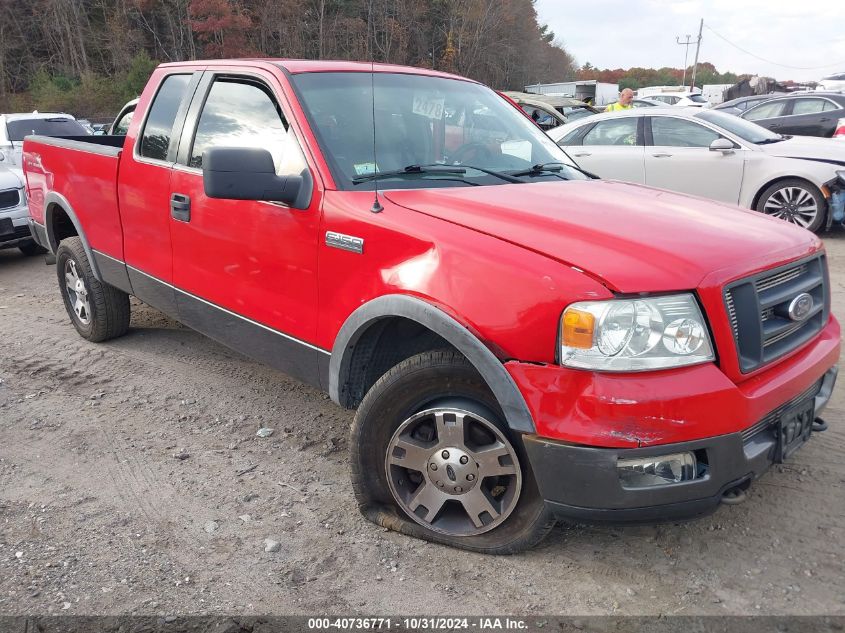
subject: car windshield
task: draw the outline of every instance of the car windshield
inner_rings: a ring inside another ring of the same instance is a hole
[[[26,135],[63,136],[77,136],[90,135],[91,132],[75,120],[65,117],[19,119],[7,121],[7,129],[10,141],[22,141]]]
[[[741,118],[722,112],[710,110],[705,110],[696,114],[696,118],[702,119],[716,125],[741,138],[748,142],[756,144],[763,143],[769,143],[773,141],[781,140],[782,136],[761,126]]]
[[[574,164],[565,153],[526,117],[494,91],[473,82],[414,74],[337,72],[333,73],[305,73],[292,76],[294,85],[338,186],[342,189],[371,190],[376,184],[370,176],[379,173],[379,187],[398,188],[453,187],[564,179],[583,180],[588,176],[567,166]],[[531,173],[517,179],[495,175],[527,171]],[[460,166],[459,170],[431,169],[437,165]],[[554,163],[554,168],[531,169]],[[373,117],[378,125],[373,133]]]

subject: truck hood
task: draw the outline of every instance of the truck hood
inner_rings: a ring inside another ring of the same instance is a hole
[[[610,181],[574,181],[475,187],[385,191],[385,197],[395,204],[502,239],[587,272],[612,290],[625,293],[696,289],[704,277],[719,271],[751,272],[819,249],[819,241],[812,233],[782,221],[728,205],[653,188]]]
[[[836,139],[801,136],[793,136],[782,141],[757,146],[761,151],[774,156],[815,160],[845,166],[845,141]]]

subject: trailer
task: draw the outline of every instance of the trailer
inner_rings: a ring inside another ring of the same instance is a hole
[[[602,82],[595,80],[576,81],[529,85],[525,87],[525,92],[529,93],[571,97],[591,104],[595,106],[603,106],[618,100],[619,88],[617,84]]]
[[[727,89],[732,87],[735,84],[704,84],[702,87],[702,96],[708,100],[711,104],[716,105],[721,104],[724,100],[724,94]]]

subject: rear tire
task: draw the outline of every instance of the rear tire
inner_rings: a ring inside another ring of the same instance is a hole
[[[94,276],[80,237],[71,237],[62,241],[56,253],[57,273],[60,291],[67,311],[75,328],[82,337],[93,342],[100,342],[123,335],[128,330],[130,318],[129,295],[118,289],[97,280]]]
[[[34,242],[32,242],[25,244],[17,246],[21,252],[26,256],[32,256],[45,253],[48,251],[46,249]]]
[[[773,183],[760,194],[756,207],[757,211],[789,222],[813,232],[818,232],[823,226],[825,222],[827,207],[826,201],[817,187],[808,181],[797,178],[790,178]]]
[[[352,426],[351,463],[353,488],[361,510],[370,520],[413,536],[467,550],[493,554],[512,554],[532,547],[543,539],[556,522],[539,492],[519,437],[508,429],[495,398],[473,366],[458,351],[442,350],[421,353],[400,363],[379,379],[366,395],[357,412]]]

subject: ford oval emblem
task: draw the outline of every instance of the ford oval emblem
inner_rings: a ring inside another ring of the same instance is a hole
[[[813,297],[807,293],[801,293],[794,298],[790,303],[788,309],[788,314],[791,320],[798,322],[806,320],[809,316],[813,309],[814,305]]]

